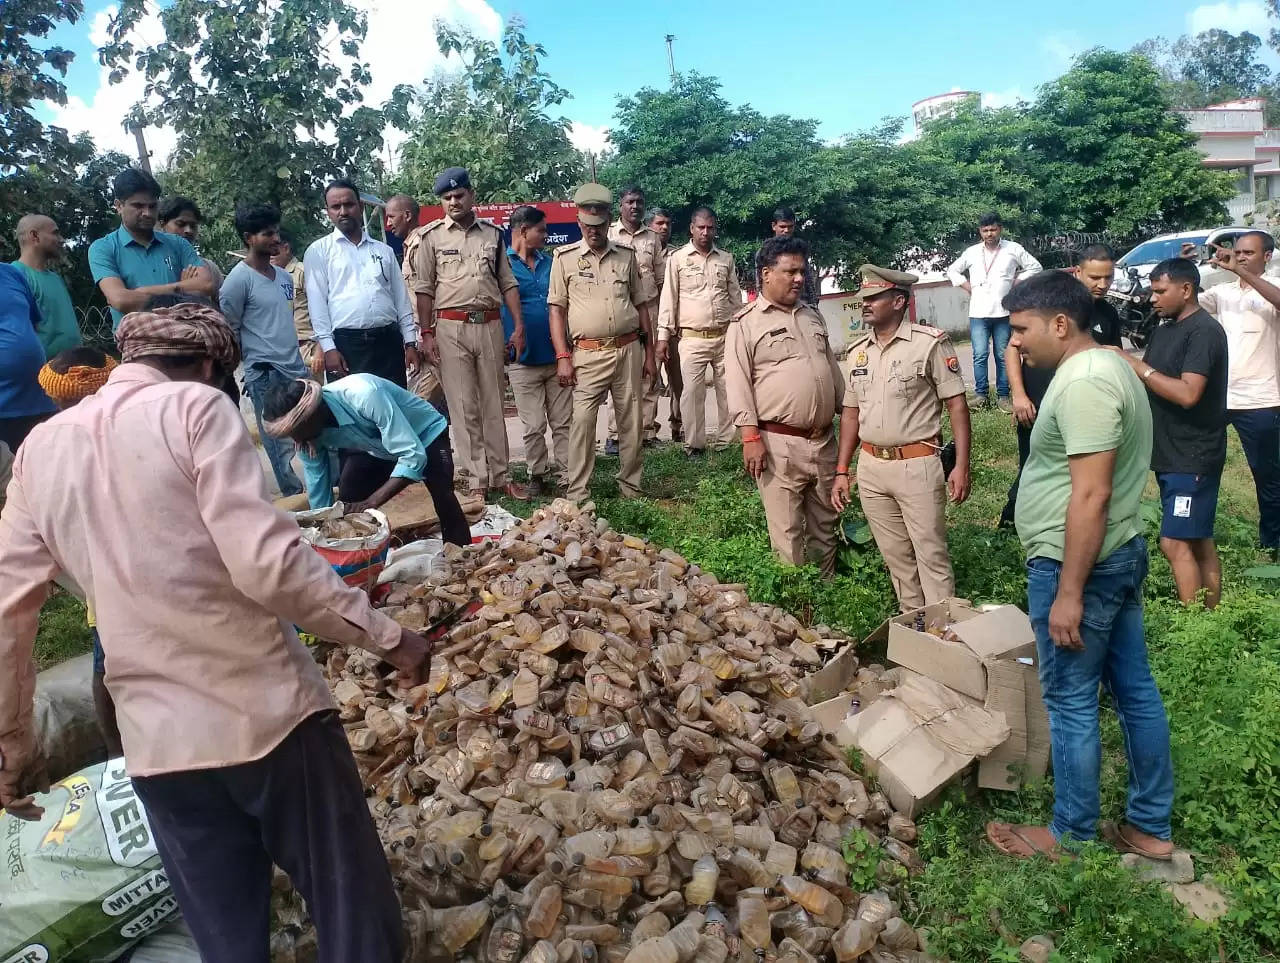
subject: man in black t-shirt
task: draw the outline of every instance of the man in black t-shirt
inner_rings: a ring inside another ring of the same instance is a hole
[[[999,523],[1003,527],[1012,526],[1022,467],[1029,456],[1031,431],[1037,411],[1053,377],[1053,369],[1036,368],[1023,365],[1017,348],[1011,345],[1006,351],[1005,358],[1019,448],[1019,473],[1010,489]],[[1117,310],[1104,297],[1114,278],[1115,254],[1107,245],[1099,244],[1085,247],[1073,272],[1095,298],[1091,332],[1098,344],[1121,347],[1121,323]]]
[[[1175,257],[1158,263],[1150,275],[1153,308],[1166,321],[1153,330],[1142,360],[1123,354],[1147,386],[1153,415],[1152,469],[1156,474],[1162,501],[1161,549],[1170,563],[1180,597],[1184,604],[1195,601],[1203,590],[1205,608],[1215,607],[1221,592],[1221,568],[1213,538],[1219,485],[1226,454],[1227,342],[1224,328],[1198,304],[1199,271],[1193,262]]]

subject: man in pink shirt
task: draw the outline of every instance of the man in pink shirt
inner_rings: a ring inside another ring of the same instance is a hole
[[[293,628],[295,623],[323,638],[368,649],[401,670],[400,684],[416,684],[430,658],[430,643],[371,609],[363,593],[346,585],[301,538],[295,522],[268,504],[264,476],[240,414],[218,388],[239,357],[234,334],[213,308],[186,304],[126,316],[116,334],[124,361],[97,394],[39,426],[15,460],[0,530],[0,804],[22,819],[42,816],[29,793],[48,787],[32,728],[34,669],[31,658],[39,611],[51,579],[65,571],[93,601],[129,774],[148,815],[153,844],[206,963],[267,959],[271,863],[283,867],[309,904],[323,961],[399,962],[403,945],[400,908],[349,747],[323,677]]]

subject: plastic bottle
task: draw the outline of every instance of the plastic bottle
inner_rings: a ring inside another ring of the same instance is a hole
[[[642,889],[645,895],[652,899],[660,897],[671,891],[673,879],[670,861],[667,855],[664,851],[658,855],[652,870],[642,881]]]
[[[771,941],[771,925],[765,902],[759,898],[739,896],[737,903],[739,933],[744,943],[752,950],[763,950],[769,946]]]
[[[714,898],[719,879],[719,867],[713,854],[708,852],[699,857],[694,864],[691,877],[684,889],[686,903],[691,906],[703,906]]]
[[[548,756],[540,759],[526,770],[524,781],[529,785],[537,789],[563,789],[567,783],[567,769],[561,760],[553,756]]]
[[[776,762],[765,767],[765,774],[774,792],[775,798],[785,806],[794,806],[801,798],[801,793],[798,781],[792,769],[784,763]]]
[[[656,770],[660,773],[666,773],[670,768],[670,758],[663,739],[656,729],[648,728],[642,733],[642,741],[647,755]]]
[[[538,940],[524,957],[521,963],[558,963],[556,945],[547,940]]]
[[[776,841],[769,846],[762,864],[774,879],[784,876],[794,875],[797,864],[797,851],[794,847],[780,841]]]
[[[838,963],[851,963],[869,951],[876,944],[876,931],[864,921],[854,919],[837,930],[832,940],[832,949]]]
[[[733,829],[734,843],[739,846],[761,853],[766,853],[775,841],[774,833],[766,827],[755,825],[735,825]]]
[[[735,839],[735,829],[732,814],[718,810],[705,813],[710,823],[710,834],[718,843],[728,845],[733,843]]]
[[[697,911],[690,911],[684,919],[670,930],[666,937],[676,949],[678,958],[683,963],[690,961],[696,951],[701,930],[707,917],[702,913]]]
[[[448,863],[453,873],[466,879],[475,881],[480,878],[484,865],[480,860],[478,855],[479,841],[469,837],[449,843],[445,848]]]
[[[581,795],[565,789],[545,789],[540,792],[539,812],[564,832],[576,833],[579,829],[583,814],[583,799]]]
[[[547,939],[554,931],[563,906],[561,886],[554,883],[542,888],[528,909],[526,927],[528,934],[536,939]]]
[[[599,783],[587,798],[587,807],[606,823],[622,826],[630,825],[635,816],[635,811],[632,803],[626,796],[615,790],[603,788]]]
[[[750,851],[740,847],[729,854],[726,861],[740,883],[755,887],[769,887],[777,880],[777,875],[770,875],[763,865]]]
[[[426,827],[428,838],[438,843],[446,845],[455,841],[475,835],[485,823],[484,816],[479,810],[467,810],[437,821]]]
[[[631,877],[626,877],[586,870],[581,870],[576,875],[575,883],[577,888],[596,890],[603,896],[610,895],[628,897],[634,893],[638,885],[638,881]]]
[[[671,928],[670,919],[663,913],[652,913],[645,916],[638,921],[633,929],[630,939],[632,945],[637,945],[645,940],[665,936]]]
[[[524,933],[519,913],[513,907],[501,914],[493,923],[485,943],[487,963],[517,963],[521,956],[524,944]]]
[[[480,932],[488,921],[490,913],[490,904],[488,900],[481,900],[471,904],[439,910],[428,908],[422,910],[428,929],[450,952],[455,954],[474,939]]]
[[[617,855],[631,855],[642,856],[654,854],[659,851],[660,836],[647,827],[625,828],[616,830],[613,853]]]
[[[625,958],[624,963],[679,963],[679,956],[674,945],[667,936],[663,936],[645,940],[633,946]]]
[[[843,856],[839,853],[818,843],[810,841],[805,847],[800,856],[800,866],[807,870],[813,870],[819,878],[843,885],[847,880],[848,869]]]
[[[576,854],[574,858],[575,864],[588,871],[602,873],[615,876],[634,877],[645,877],[653,867],[651,861],[640,856],[622,855],[615,854],[608,857],[600,858]]]
[[[828,926],[838,926],[843,918],[843,905],[840,900],[819,885],[796,876],[784,876],[780,882],[783,890],[789,898],[798,903],[819,923]]]
[[[693,963],[725,963],[728,956],[728,947],[724,939],[714,938],[705,934],[700,937],[698,945],[693,958]]]

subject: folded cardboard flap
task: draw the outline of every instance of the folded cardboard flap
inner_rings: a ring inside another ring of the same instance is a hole
[[[837,743],[854,745],[862,754],[864,765],[876,776],[895,807],[912,816],[934,799],[943,788],[978,756],[985,755],[1008,738],[1009,730],[1002,717],[930,679],[904,669],[898,673],[900,684],[860,712],[846,719],[837,733]]]
[[[1008,660],[1035,656],[1035,635],[1028,616],[1014,605],[1002,605],[982,611],[974,618],[956,623],[953,630],[973,653],[982,659]]]

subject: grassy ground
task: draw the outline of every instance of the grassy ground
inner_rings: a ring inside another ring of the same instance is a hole
[[[1170,716],[1177,783],[1174,837],[1194,852],[1198,871],[1211,873],[1232,897],[1231,915],[1212,927],[1191,920],[1158,886],[1139,883],[1108,849],[1089,850],[1076,862],[1017,864],[987,847],[981,830],[985,820],[1045,821],[1052,803],[1051,786],[1042,784],[1018,793],[981,792],[968,797],[958,788],[921,821],[921,851],[929,860],[927,872],[912,885],[912,903],[903,909],[913,924],[930,929],[932,951],[954,961],[1017,960],[1016,942],[1036,934],[1050,934],[1058,947],[1054,960],[1141,963],[1274,960],[1280,935],[1280,583],[1244,573],[1262,560],[1255,548],[1257,515],[1251,478],[1233,435],[1222,490],[1217,532],[1224,563],[1224,601],[1214,613],[1177,606],[1168,566],[1155,549],[1146,590],[1148,638],[1155,673]],[[824,583],[812,568],[785,568],[772,559],[759,498],[741,470],[737,448],[692,461],[670,445],[646,457],[643,499],[619,499],[615,481],[617,459],[600,457],[591,492],[599,510],[618,528],[675,548],[724,580],[747,582],[753,598],[783,606],[812,622],[834,625],[860,638],[896,609],[887,573],[855,509],[846,514],[837,577]],[[959,594],[974,600],[1026,604],[1023,559],[1015,535],[994,527],[1016,467],[1016,444],[1007,417],[991,410],[975,417],[974,493],[966,504],[949,508],[949,537]],[[37,650],[42,665],[88,649],[82,608],[62,594],[45,607]],[[1114,717],[1104,713],[1104,817],[1117,818],[1123,810],[1126,769]],[[1145,514],[1159,518],[1154,501]],[[506,503],[517,514],[528,506]]]

